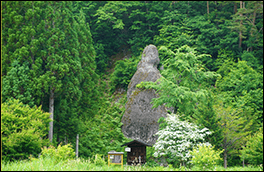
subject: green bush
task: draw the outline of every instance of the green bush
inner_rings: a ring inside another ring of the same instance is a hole
[[[241,159],[247,160],[250,164],[254,165],[258,165],[262,164],[263,166],[263,128],[260,128],[258,132],[257,132],[253,135],[248,137],[247,141],[248,140],[246,144],[241,151]]]
[[[75,158],[75,154],[74,149],[73,149],[71,144],[66,144],[68,145],[61,146],[61,143],[57,148],[57,149],[53,146],[46,147],[46,146],[43,148],[41,148],[42,150],[40,157],[43,158],[48,157],[52,157],[57,160],[60,161],[71,159],[73,159]]]
[[[145,166],[151,167],[155,167],[160,166],[154,159],[153,156],[152,158],[147,160],[145,164]]]
[[[203,145],[199,145],[197,149],[193,149],[190,153],[192,155],[191,162],[192,164],[202,170],[212,170],[215,165],[219,164],[220,160],[221,160],[220,155],[224,150],[220,151],[216,151],[212,148],[215,148],[208,145],[208,146],[204,144]]]
[[[44,138],[48,132],[48,128],[50,120],[50,113],[46,113],[41,110],[41,105],[40,107],[36,107],[31,108],[27,105],[25,105],[18,100],[14,99],[10,99],[2,104],[1,111],[1,123],[2,145],[2,155],[4,160],[8,160],[25,159],[32,155],[36,157],[41,151],[41,147],[48,145],[49,140]]]
[[[105,162],[104,158],[101,157],[104,156],[100,154],[96,154],[94,157],[93,162],[96,166],[102,166],[106,165],[106,160]]]

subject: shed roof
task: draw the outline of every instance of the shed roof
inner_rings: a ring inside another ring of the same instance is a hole
[[[124,144],[122,145],[121,146],[121,147],[126,146],[128,146],[134,143],[138,143],[145,146],[152,146],[152,145],[145,142],[139,139],[136,139],[132,141]]]
[[[110,152],[112,151],[108,152],[108,154],[115,155],[116,154],[117,155],[124,154],[124,152]]]

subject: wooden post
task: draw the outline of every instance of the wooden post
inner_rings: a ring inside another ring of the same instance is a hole
[[[108,168],[110,165],[110,155],[108,153]]]
[[[76,141],[76,156],[78,159],[78,146],[79,138],[79,134],[77,134]]]
[[[121,156],[121,165],[123,169],[123,153]]]

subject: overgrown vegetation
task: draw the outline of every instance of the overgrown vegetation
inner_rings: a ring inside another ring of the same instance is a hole
[[[75,154],[74,150],[71,146],[73,145],[68,144],[63,146],[59,145],[56,149],[55,147],[51,145],[52,146],[42,148],[42,150],[40,154],[40,158],[51,157],[49,158],[54,158],[57,162],[65,160],[69,160],[74,159],[76,155]],[[36,160],[35,158],[34,160]]]

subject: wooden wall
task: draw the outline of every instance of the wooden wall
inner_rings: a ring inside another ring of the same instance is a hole
[[[131,152],[127,152],[127,161],[128,165],[131,165],[132,161],[136,159],[137,158],[136,164],[140,163],[139,162],[139,156],[141,156],[141,162],[143,165],[146,161],[146,146],[141,146],[139,147],[131,147]]]

